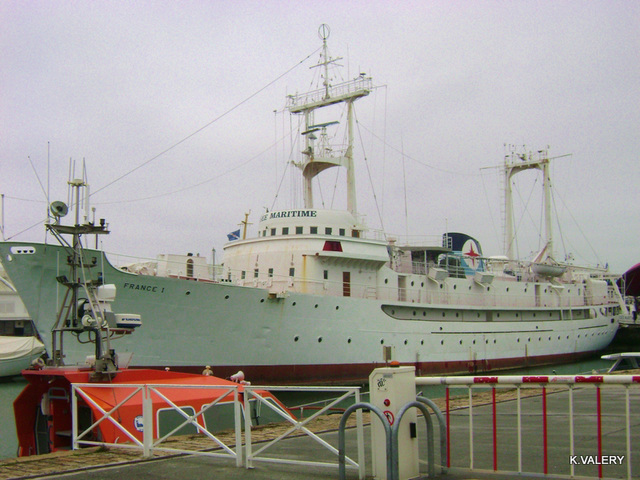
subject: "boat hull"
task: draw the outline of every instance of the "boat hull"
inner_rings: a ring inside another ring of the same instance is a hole
[[[45,346],[34,337],[0,337],[0,377],[8,377],[20,375],[21,371],[30,367],[33,361],[39,358],[45,352]]]
[[[541,308],[536,320],[521,321],[518,307],[474,307],[426,303],[390,302],[377,299],[315,295],[291,292],[279,299],[264,289],[238,286],[230,284],[131,274],[114,268],[100,251],[85,250],[85,263],[96,262],[92,275],[117,286],[117,296],[112,311],[134,313],[142,315],[142,327],[114,343],[117,352],[134,352],[132,366],[198,371],[210,364],[216,375],[224,377],[241,368],[252,382],[305,383],[366,381],[371,370],[384,363],[383,348],[391,346],[393,357],[403,364],[415,365],[420,374],[478,372],[531,365],[558,363],[578,359],[605,348],[611,341],[618,327],[618,318],[606,309],[592,308],[587,318],[571,319],[563,308]],[[51,354],[50,331],[65,290],[54,279],[67,271],[65,250],[58,246],[7,242],[0,244],[0,254],[6,269],[22,298],[47,348]],[[65,343],[65,363],[81,362],[93,352],[91,345],[82,345],[69,339]],[[470,312],[493,311],[493,321],[472,321]],[[393,315],[396,309],[407,313]]]

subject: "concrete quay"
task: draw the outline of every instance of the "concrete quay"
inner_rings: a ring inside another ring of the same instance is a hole
[[[436,477],[445,480],[461,480],[499,478],[568,478],[573,464],[575,478],[599,478],[599,465],[582,463],[592,461],[602,463],[603,457],[622,458],[618,465],[601,465],[603,478],[640,478],[640,454],[635,446],[640,444],[640,388],[630,387],[630,414],[631,458],[627,451],[626,441],[627,429],[624,388],[601,388],[600,456],[598,449],[598,434],[595,387],[590,384],[573,389],[574,459],[570,457],[569,420],[569,392],[565,387],[548,391],[544,401],[539,389],[521,401],[522,472],[518,473],[517,406],[513,391],[500,394],[501,401],[496,404],[496,450],[494,456],[493,427],[493,407],[487,394],[473,395],[473,471],[468,470],[470,464],[469,443],[469,408],[457,407],[451,411],[451,467],[445,474],[441,474],[438,430],[436,421]],[[37,466],[48,460],[40,458],[0,463],[0,479],[19,478],[48,478],[116,480],[133,479],[199,480],[208,478],[224,480],[309,479],[338,479],[338,468],[278,464],[256,461],[253,469],[237,468],[233,460],[191,455],[167,456],[143,461],[139,452],[98,451],[88,449],[61,455],[58,470],[40,471]],[[335,462],[337,457],[306,435],[283,440],[268,450],[269,457]],[[356,457],[356,429],[347,429],[347,456]],[[547,476],[544,475],[543,400],[546,404],[547,434]],[[371,477],[370,429],[365,426],[366,466],[367,478]],[[423,419],[418,419],[421,458],[426,458],[425,426]],[[333,430],[321,434],[322,438],[334,446],[338,444],[338,432]],[[454,403],[464,403],[466,390],[456,390],[451,395],[460,395]],[[347,470],[347,479],[357,479],[359,474],[353,470]],[[105,463],[95,465],[94,457],[102,457]],[[421,468],[426,476],[426,465]]]

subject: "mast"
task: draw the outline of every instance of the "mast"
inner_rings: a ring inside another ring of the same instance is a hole
[[[505,193],[505,254],[509,260],[514,260],[514,247],[515,237],[513,221],[513,206],[512,177],[518,173],[532,169],[537,169],[541,171],[543,176],[544,204],[545,230],[545,250],[543,250],[544,258],[553,258],[553,238],[551,212],[551,183],[549,166],[550,160],[546,150],[539,150],[535,159],[531,153],[525,153],[521,154],[513,151],[505,156],[504,169]]]
[[[305,138],[304,159],[298,166],[302,171],[304,182],[304,208],[314,208],[312,180],[316,175],[329,168],[339,166],[345,167],[347,171],[347,210],[355,216],[357,212],[355,172],[353,161],[354,123],[353,101],[365,96],[370,93],[372,83],[371,78],[361,74],[355,79],[333,85],[330,80],[329,73],[329,65],[336,64],[343,57],[331,58],[328,53],[327,40],[330,34],[330,28],[325,23],[319,27],[318,34],[323,43],[320,63],[310,68],[322,67],[323,71],[322,88],[317,90],[301,94],[289,96],[287,107],[291,113],[304,114],[305,128],[302,134]],[[347,103],[347,147],[341,150],[329,144],[327,128],[339,124],[335,121],[315,124],[315,110],[342,103]]]

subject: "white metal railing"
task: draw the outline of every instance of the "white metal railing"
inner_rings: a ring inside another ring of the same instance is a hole
[[[338,449],[308,429],[306,425],[320,415],[327,413],[334,406],[352,397],[355,405],[360,403],[360,387],[307,387],[285,386],[276,387],[254,386],[245,386],[244,390],[245,418],[246,467],[251,469],[254,461],[312,466],[317,467],[338,467]],[[275,392],[330,392],[334,393],[343,392],[341,396],[335,398],[307,418],[295,419],[255,392],[256,390]],[[293,434],[303,433],[336,456],[336,463],[307,460],[297,460],[281,458],[267,457],[261,454],[282,440]],[[279,436],[263,445],[254,452],[251,437],[251,431],[249,419],[250,412],[248,405],[252,397],[281,416],[283,420],[290,423],[291,427]],[[349,467],[358,470],[360,480],[365,478],[365,463],[364,436],[362,414],[359,410],[356,414],[357,444],[357,452],[358,458],[357,462],[348,457],[344,457]]]
[[[319,416],[327,413],[341,402],[360,403],[360,387],[349,387],[243,386],[244,396],[240,390],[240,385],[125,384],[74,383],[72,387],[72,448],[77,450],[81,446],[106,446],[141,450],[144,458],[152,457],[154,451],[192,454],[235,459],[237,467],[251,468],[254,461],[339,468],[338,449],[311,431],[306,425]],[[336,463],[278,458],[277,453],[267,457],[263,455],[266,450],[292,434],[304,433],[336,456]],[[343,393],[339,396],[328,400],[326,404],[309,417],[296,419],[274,402],[270,401],[258,392],[314,392]],[[254,401],[274,412],[291,426],[287,431],[255,450],[252,441],[252,424],[250,403]],[[203,414],[229,396],[233,395],[235,447],[226,444],[206,428]],[[191,425],[199,433],[211,440],[222,452],[203,451],[201,446],[196,450],[168,447],[160,445],[187,425]],[[219,392],[217,399],[205,405],[191,416],[182,409],[188,405],[177,405],[172,397],[179,391],[186,389],[215,390]],[[365,458],[363,421],[361,412],[356,415],[357,449],[357,461],[347,457],[348,467],[358,470],[360,480],[365,477]],[[161,436],[159,427],[154,420],[154,411],[165,407],[174,410],[185,420],[169,432]],[[102,407],[88,390],[97,388],[124,390],[122,400],[108,410]],[[104,422],[109,422],[129,443],[97,441],[89,438],[93,431]],[[132,423],[129,429],[119,420],[121,408],[135,403],[140,409],[136,416],[142,416],[142,436]],[[89,426],[79,432],[78,403],[79,398],[102,415]],[[242,411],[244,407],[245,456],[242,447]]]
[[[72,448],[77,449],[82,445],[96,445],[126,448],[141,449],[145,458],[152,456],[154,450],[178,453],[196,454],[217,457],[235,458],[237,467],[242,465],[241,430],[241,408],[238,385],[222,385],[144,384],[116,384],[78,383],[72,385]],[[206,411],[213,407],[230,394],[233,394],[235,435],[235,450],[223,442],[204,426],[204,421],[198,422]],[[212,440],[223,452],[207,452],[164,447],[159,445],[187,425],[193,425],[198,432]],[[195,415],[189,415],[171,399],[176,392],[183,389],[213,390],[222,391],[216,400],[203,406]],[[154,434],[153,407],[154,398],[184,417],[184,421],[168,433],[156,439]],[[129,429],[118,420],[120,408],[126,405],[130,406],[138,395],[135,402],[141,407],[139,413],[142,417],[142,441],[138,438],[140,434]],[[109,422],[129,440],[131,444],[102,442],[87,439],[91,432],[103,422]],[[97,402],[86,389],[103,388],[130,391],[120,402],[107,411]],[[79,433],[78,410],[78,397],[82,398],[88,405],[98,410],[103,415],[83,431]]]
[[[549,449],[563,447],[568,439],[569,445],[568,457],[566,461],[569,465],[569,475],[572,479],[576,473],[576,466],[585,464],[583,459],[588,457],[594,459],[593,465],[598,465],[598,479],[603,477],[603,462],[596,460],[614,455],[603,455],[603,431],[602,427],[604,407],[601,392],[603,388],[624,388],[624,432],[625,456],[619,456],[626,464],[626,479],[632,479],[631,395],[629,390],[636,389],[634,395],[640,399],[640,375],[591,375],[587,376],[475,376],[453,377],[416,377],[416,385],[432,386],[446,385],[446,432],[447,450],[446,466],[451,469],[451,448],[452,442],[450,388],[468,389],[468,416],[469,470],[477,469],[474,460],[474,407],[472,390],[491,389],[491,426],[493,471],[498,472],[498,438],[500,433],[506,437],[506,430],[500,431],[497,425],[497,411],[496,388],[516,389],[517,410],[516,414],[517,456],[517,473],[522,475],[524,449],[533,449],[530,437],[525,447],[522,437],[523,428],[521,391],[525,389],[539,389],[542,400],[541,416],[542,422],[542,472],[530,472],[549,474]],[[586,434],[595,436],[597,441],[596,452],[592,455],[576,455],[576,432],[575,393],[581,387],[590,387],[595,389],[595,405],[591,411],[595,416],[595,431]],[[550,433],[549,415],[547,401],[549,386],[564,386],[568,392],[568,434],[562,445],[548,445],[554,437]],[[510,423],[509,428],[514,428]]]

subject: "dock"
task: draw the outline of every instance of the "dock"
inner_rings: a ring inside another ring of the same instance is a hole
[[[598,478],[601,472],[603,478],[637,478],[640,473],[640,454],[629,455],[625,448],[626,431],[630,430],[632,445],[640,443],[640,391],[636,388],[631,390],[630,414],[631,424],[626,426],[626,416],[620,401],[620,393],[614,389],[603,389],[600,401],[604,419],[600,427],[596,426],[594,387],[587,385],[572,389],[576,459],[570,458],[567,433],[569,419],[567,413],[568,389],[560,386],[548,391],[545,397],[534,391],[521,399],[522,421],[522,435],[525,440],[524,459],[527,473],[517,473],[518,463],[514,437],[516,409],[514,391],[500,391],[495,416],[488,391],[473,395],[473,421],[474,427],[473,470],[469,470],[470,460],[468,440],[469,410],[465,394],[450,398],[450,423],[451,439],[450,466],[444,474],[440,465],[447,462],[436,450],[436,477],[444,480],[498,478],[513,478],[514,474],[522,478],[568,478],[572,462],[576,478]],[[238,468],[232,460],[190,455],[154,455],[153,459],[143,459],[139,451],[111,448],[92,447],[75,451],[0,461],[0,480],[36,478],[51,478],[84,479],[89,473],[92,479],[117,480],[129,478],[178,479],[183,480],[213,478],[224,480],[247,479],[338,479],[338,469],[256,462],[253,469]],[[335,455],[319,446],[311,437],[300,435],[280,441],[269,454],[284,459],[308,458],[310,452],[317,461],[336,461]],[[309,428],[333,445],[338,445],[337,426],[341,415],[330,415],[319,419]],[[254,443],[275,438],[287,427],[277,424],[257,428],[251,433]],[[371,479],[370,427],[365,426],[366,477]],[[346,451],[349,456],[356,448],[356,429],[346,428]],[[546,402],[549,436],[543,441],[541,434],[542,401]],[[421,458],[427,458],[422,453],[426,447],[424,421],[418,419]],[[197,448],[198,437],[194,435],[188,438],[176,437],[174,442],[191,442],[191,448]],[[497,442],[492,442],[493,418],[497,418],[498,433]],[[347,479],[359,478],[356,470],[347,470]],[[601,442],[596,444],[597,428],[601,428]],[[445,399],[438,399],[436,403],[444,411]],[[365,424],[371,421],[370,415],[365,413]],[[549,472],[544,477],[543,470],[545,465]],[[607,464],[600,461],[606,457]],[[423,464],[421,471],[427,471]]]

